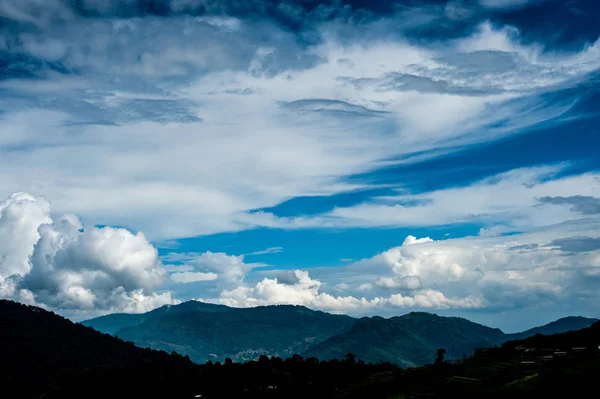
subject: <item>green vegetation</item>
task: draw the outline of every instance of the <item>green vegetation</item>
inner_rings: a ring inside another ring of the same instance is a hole
[[[368,361],[390,361],[404,367],[412,367],[431,363],[435,360],[437,348],[445,348],[447,358],[454,359],[471,354],[476,347],[491,347],[502,342],[505,336],[502,331],[477,324],[461,318],[442,317],[427,313],[414,312],[403,316],[386,319],[378,317],[360,319],[352,328],[341,334],[334,336],[310,349],[306,354],[324,359],[338,358],[349,352],[354,352],[361,359]]]
[[[491,328],[457,317],[442,317],[427,313],[417,312],[387,319],[379,317],[357,319],[315,311],[299,306],[272,306],[244,309],[230,308],[225,306],[191,301],[175,306],[165,306],[143,315],[114,314],[82,322],[104,333],[109,333],[140,346],[188,355],[194,362],[221,361],[228,357],[239,362],[256,359],[262,354],[284,357],[299,353],[305,357],[316,357],[320,359],[341,359],[348,353],[355,353],[359,359],[369,362],[389,361],[404,367],[414,367],[434,362],[437,348],[445,348],[445,360],[460,359],[473,353],[476,348],[493,347],[511,339],[522,338],[541,332],[556,333],[590,326],[596,320],[577,317],[565,318],[541,327],[517,334],[504,334],[501,330]]]
[[[350,327],[354,322],[354,318],[313,311],[301,306],[282,306],[284,305],[246,309],[232,309],[222,312],[184,312],[172,313],[145,321],[138,326],[121,329],[116,335],[125,340],[134,342],[139,346],[188,354],[191,359],[202,364],[208,360],[221,361],[228,357],[236,361],[242,361],[255,359],[262,354],[273,356],[286,357],[296,353],[302,353],[315,342],[319,342]]]
[[[478,351],[473,356],[450,362],[442,360],[449,348],[439,347],[432,350],[430,357],[439,361],[426,366],[402,369],[388,362],[367,364],[354,353],[346,353],[341,360],[326,361],[294,354],[288,358],[261,356],[256,360],[240,363],[227,359],[223,364],[211,361],[199,366],[180,355],[136,347],[132,344],[72,322],[45,310],[8,301],[0,301],[0,351],[3,360],[0,378],[4,392],[10,392],[13,398],[193,398],[312,398],[341,398],[404,399],[447,397],[467,398],[527,398],[588,397],[595,391],[600,370],[600,322],[581,330],[548,336],[538,334],[523,340],[506,342],[503,346]],[[425,320],[433,326],[439,321],[430,315],[412,314],[410,324],[419,325]],[[300,308],[294,308],[299,313],[295,316],[318,319],[326,316]],[[270,309],[262,308],[263,319],[270,321],[275,316]],[[459,319],[452,321],[458,330],[462,324]],[[278,312],[290,312],[284,307],[277,307]]]

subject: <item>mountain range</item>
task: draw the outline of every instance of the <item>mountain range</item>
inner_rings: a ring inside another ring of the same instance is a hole
[[[367,364],[350,355],[343,360],[322,360],[295,355],[287,358],[261,356],[257,361],[195,364],[181,355],[137,347],[116,337],[73,322],[40,308],[0,299],[0,383],[11,398],[69,399],[74,398],[98,399],[110,397],[145,398],[204,398],[292,399],[309,397],[315,399],[414,398],[460,397],[465,399],[510,397],[514,399],[584,397],[595,391],[600,364],[600,321],[580,330],[550,335],[536,334],[523,340],[512,340],[494,348],[478,351],[473,356],[450,362],[439,359],[435,363],[420,367],[402,369],[388,362]],[[397,319],[405,319],[406,335],[415,325],[420,326],[423,319],[435,330],[450,323],[454,327],[447,334],[458,334],[466,326],[469,340],[479,340],[490,331],[486,327],[455,318],[440,318],[424,313],[414,313],[393,319],[371,318],[395,331]],[[288,314],[291,309],[299,310],[306,317],[327,318],[327,314],[289,307],[276,307],[277,311]],[[364,318],[343,333],[362,331],[371,319]],[[570,318],[543,327],[552,329],[561,328],[570,323],[585,320]],[[263,314],[272,312],[272,308],[259,309],[262,320],[271,320]],[[387,338],[390,331],[382,327],[382,338]],[[422,339],[430,339],[436,332],[427,332]],[[439,342],[447,343],[448,337],[435,338]],[[182,309],[165,310],[176,315]],[[455,342],[456,348],[462,344],[460,339]],[[187,304],[192,307],[203,305]]]
[[[194,362],[223,361],[227,358],[237,361],[245,361],[258,358],[262,354],[284,358],[296,353],[306,357],[316,357],[320,359],[340,359],[350,352],[366,362],[388,361],[404,367],[420,366],[434,361],[437,348],[446,348],[447,359],[455,359],[470,355],[477,348],[498,346],[509,340],[522,339],[538,334],[552,334],[589,327],[597,320],[583,317],[567,317],[548,324],[515,334],[506,334],[499,329],[487,327],[462,318],[444,317],[422,312],[415,312],[392,318],[373,317],[355,318],[313,310],[300,306],[283,305],[248,308],[231,308],[226,306],[191,301],[176,305],[165,306],[143,314],[114,314],[84,321],[84,325],[134,343],[138,346],[179,353],[190,357]]]

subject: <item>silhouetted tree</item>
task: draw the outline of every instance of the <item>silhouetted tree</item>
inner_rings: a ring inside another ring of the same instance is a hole
[[[291,357],[291,361],[295,363],[300,363],[304,361],[304,359],[301,355],[297,354],[293,354]]]
[[[349,363],[356,363],[356,355],[352,353],[347,353],[344,357],[345,361]]]
[[[446,352],[445,348],[440,348],[438,349],[437,350],[437,356],[435,360],[435,364],[441,364],[443,363]]]
[[[269,363],[269,357],[263,354],[262,356],[261,354],[258,360],[258,363],[262,365],[268,365]]]

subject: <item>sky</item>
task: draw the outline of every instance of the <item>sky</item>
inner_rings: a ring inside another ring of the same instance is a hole
[[[41,306],[76,320],[114,312],[139,312],[192,299],[238,307],[289,304],[356,316],[377,315],[389,317],[417,311],[465,317],[512,333],[568,315],[600,316],[600,63],[600,5],[594,0],[415,0],[375,2],[360,0],[0,0],[0,297]]]

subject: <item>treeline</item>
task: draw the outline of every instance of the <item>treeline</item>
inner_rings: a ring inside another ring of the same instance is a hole
[[[349,354],[344,360],[320,361],[315,358],[305,359],[298,355],[285,359],[262,356],[256,361],[234,364],[231,360],[221,363],[194,364],[186,357],[173,353],[139,348],[130,343],[81,325],[39,308],[4,300],[0,302],[0,382],[5,392],[11,392],[11,398],[155,398],[191,398],[199,395],[203,398],[268,398],[272,397],[291,398],[300,397],[327,398],[341,392],[356,380],[384,371],[394,373],[398,368],[389,363],[365,364]]]
[[[256,360],[240,363],[227,359],[222,363],[212,361],[198,366],[182,355],[136,347],[132,344],[72,322],[45,310],[8,301],[0,301],[0,385],[10,398],[202,398],[299,398],[308,399],[331,398],[397,398],[448,397],[475,398],[527,398],[569,396],[584,397],[586,392],[596,392],[597,375],[600,371],[600,322],[583,330],[550,336],[537,335],[526,340],[510,342],[500,347],[490,349],[459,361],[444,361],[445,350],[441,348],[431,354],[433,364],[421,368],[402,369],[388,362],[365,363],[349,352],[343,359],[323,361],[314,357],[304,358],[298,354],[287,358],[261,356]],[[567,354],[546,361],[543,349],[564,349]],[[516,346],[537,350],[531,351],[517,350]]]

